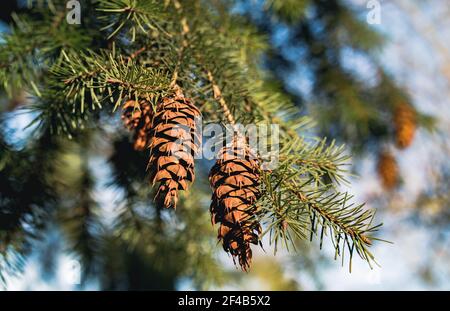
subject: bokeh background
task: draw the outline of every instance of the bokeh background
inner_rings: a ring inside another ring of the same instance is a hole
[[[114,224],[117,214],[125,213],[121,202],[125,194],[113,185],[115,170],[108,164],[115,159],[114,150],[100,142],[87,165],[80,154],[81,143],[65,142],[65,152],[57,155],[62,176],[56,186],[62,191],[66,191],[64,184],[75,178],[92,185],[93,191],[82,201],[95,205],[95,215],[87,232],[77,232],[77,217],[65,222],[65,218],[74,216],[69,213],[59,215],[62,227],[50,224],[30,248],[26,260],[20,259],[21,272],[6,275],[4,290],[88,290],[111,289],[176,289],[309,290],[450,290],[450,198],[448,193],[450,181],[450,7],[446,1],[381,0],[381,23],[369,25],[366,21],[369,1],[359,0],[337,1],[352,12],[352,16],[369,30],[353,25],[354,42],[338,31],[334,37],[339,44],[339,61],[327,65],[355,75],[358,79],[348,79],[348,84],[369,89],[387,74],[395,86],[405,93],[401,95],[423,116],[423,124],[419,125],[412,145],[405,149],[395,148],[383,132],[369,128],[368,133],[348,130],[353,124],[338,109],[360,109],[352,107],[339,108],[335,102],[320,110],[327,95],[316,89],[335,84],[338,89],[353,91],[340,78],[311,82],[320,74],[310,67],[315,58],[307,54],[314,48],[327,50],[327,44],[334,44],[318,34],[309,47],[304,33],[288,22],[299,15],[308,21],[311,33],[315,34],[314,12],[308,12],[308,1],[290,1],[292,8],[285,21],[267,20],[262,9],[262,1],[234,1],[233,11],[246,17],[269,36],[273,48],[264,65],[276,75],[286,88],[316,121],[318,131],[346,143],[352,155],[353,173],[350,186],[343,186],[359,201],[366,201],[368,207],[377,209],[377,220],[384,223],[379,237],[394,243],[376,243],[372,248],[380,267],[369,268],[360,258],[354,258],[352,273],[348,271],[348,264],[333,260],[332,247],[319,248],[316,242],[298,242],[299,253],[278,252],[274,257],[271,249],[256,251],[252,272],[241,273],[215,243],[213,230],[201,213],[208,209],[208,199],[194,193],[186,202],[198,215],[190,212],[190,225],[197,227],[192,233],[181,227],[175,216],[164,211],[158,216],[167,227],[174,227],[173,240],[156,237],[143,248],[130,248],[114,241],[115,235],[103,235],[102,239],[112,239],[109,248],[98,249],[91,233]],[[34,115],[15,107],[26,101],[25,95],[12,99],[1,96],[2,135],[5,140],[19,151],[36,128],[28,126]],[[393,190],[382,186],[377,166],[381,149],[394,155],[399,167],[399,182]],[[11,14],[9,1],[2,1],[0,31],[8,34]],[[366,91],[367,107],[384,100]],[[334,21],[336,29],[352,19],[343,17]],[[92,168],[93,176],[82,176],[85,164]],[[326,18],[333,19],[333,8],[322,12]],[[95,262],[96,251],[103,253],[101,265]],[[91,262],[92,269],[85,274],[84,262]],[[391,90],[387,88],[375,94],[392,94]],[[357,97],[344,92],[343,97],[351,100]],[[87,242],[73,245],[73,237]],[[156,231],[161,223],[150,221]],[[100,154],[109,154],[109,162]],[[70,201],[62,208],[70,209]],[[345,119],[333,119],[337,114]],[[141,203],[140,208],[150,208]]]

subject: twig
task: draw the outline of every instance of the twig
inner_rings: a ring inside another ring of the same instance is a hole
[[[110,78],[105,82],[113,84],[118,84],[125,88],[139,89],[147,91],[152,91],[157,90],[162,88],[160,87],[142,86],[138,84],[132,83],[115,78]]]
[[[182,40],[182,44],[178,52],[178,57],[176,65],[173,74],[170,85],[171,89],[172,88],[176,86],[179,75],[179,69],[180,69],[184,54],[185,51],[189,45],[187,38],[187,36],[190,32],[190,28],[188,24],[187,19],[184,15],[181,20],[181,24],[182,28],[181,32]],[[174,0],[174,5],[176,9],[179,13],[182,13],[182,8],[180,3],[178,0]]]
[[[146,50],[146,47],[143,47],[138,50],[134,52],[129,56],[127,58],[128,62],[130,60],[132,60],[138,56],[140,54]]]
[[[221,90],[217,83],[216,83],[214,78],[210,70],[207,70],[208,79],[212,86],[213,90],[214,97],[219,103],[224,113],[224,115],[228,122],[233,126],[237,125],[236,124],[234,117],[231,112],[224,98],[223,98]]]

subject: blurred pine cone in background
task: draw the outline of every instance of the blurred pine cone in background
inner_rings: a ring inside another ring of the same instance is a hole
[[[413,107],[406,103],[402,103],[395,108],[394,115],[394,121],[396,140],[396,144],[400,149],[404,149],[408,147],[412,144],[415,134],[417,126],[416,113]]]
[[[377,168],[378,174],[381,180],[383,187],[387,190],[393,190],[397,186],[399,178],[399,170],[397,162],[393,155],[390,152],[384,151],[379,156]]]

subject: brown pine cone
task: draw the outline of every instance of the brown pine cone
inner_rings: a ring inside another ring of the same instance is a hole
[[[384,188],[388,190],[392,190],[397,186],[399,177],[399,169],[396,160],[392,154],[388,152],[382,152],[379,157],[377,166],[378,174],[380,177]]]
[[[416,118],[416,113],[414,109],[409,105],[405,103],[401,103],[403,104],[398,105],[394,113],[394,120],[396,139],[396,143],[399,148],[403,149],[408,147],[412,144],[415,134],[417,125]]]
[[[152,127],[149,145],[151,155],[148,166],[153,184],[159,182],[159,186],[156,197],[165,208],[171,207],[176,208],[178,197],[178,191],[187,189],[189,183],[194,181],[195,176],[194,169],[194,155],[198,150],[200,142],[200,138],[196,126],[196,119],[200,116],[200,112],[191,101],[178,92],[177,94],[171,97],[163,98],[158,105],[152,121]]]
[[[150,103],[144,100],[137,102],[133,100],[128,100],[123,106],[122,119],[126,128],[131,131],[134,131],[134,149],[138,151],[142,151],[148,146],[149,142],[151,127],[152,117],[153,113],[152,108]]]
[[[237,257],[242,270],[246,271],[250,268],[252,256],[251,244],[257,245],[260,241],[261,227],[258,221],[251,217],[257,212],[257,207],[253,204],[260,198],[260,174],[259,176],[260,165],[250,151],[247,144],[242,140],[234,139],[231,146],[223,147],[219,153],[218,159],[212,168],[209,177],[213,192],[210,210],[213,224],[220,223],[218,234],[218,239],[222,242],[224,250],[233,256],[233,261]]]

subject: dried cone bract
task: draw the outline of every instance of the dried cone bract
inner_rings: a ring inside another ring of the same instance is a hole
[[[148,166],[151,178],[153,183],[159,183],[159,185],[156,197],[160,201],[163,206],[167,208],[171,207],[176,208],[178,197],[178,190],[187,190],[189,182],[193,182],[195,176],[194,171],[194,155],[198,151],[200,140],[197,132],[196,121],[200,115],[199,111],[190,100],[184,97],[179,90],[176,95],[169,97],[163,98],[158,105],[152,120],[152,127],[149,144],[150,152],[150,158]]]
[[[210,208],[213,224],[220,223],[218,234],[218,238],[222,242],[224,250],[233,256],[233,260],[237,258],[241,267],[244,271],[248,270],[250,266],[252,257],[252,252],[250,244],[258,244],[261,231],[261,227],[258,221],[251,217],[256,213],[257,209],[254,204],[260,196],[260,189],[259,162],[252,155],[247,145],[243,140],[239,140],[235,138],[231,146],[223,147],[219,153],[217,161],[211,170],[209,178],[213,191],[212,202]]]
[[[131,131],[134,131],[134,149],[138,151],[143,151],[148,146],[152,124],[152,116],[153,112],[150,103],[144,100],[139,102],[132,100],[128,100],[123,106],[122,119],[126,128]]]
[[[396,107],[394,114],[394,119],[396,139],[396,143],[399,148],[403,149],[408,147],[412,144],[415,134],[417,125],[416,122],[416,113],[412,107],[406,103],[402,103]]]
[[[391,190],[395,188],[398,182],[399,172],[398,165],[395,158],[390,152],[384,152],[379,155],[377,170],[382,182],[384,189]]]

